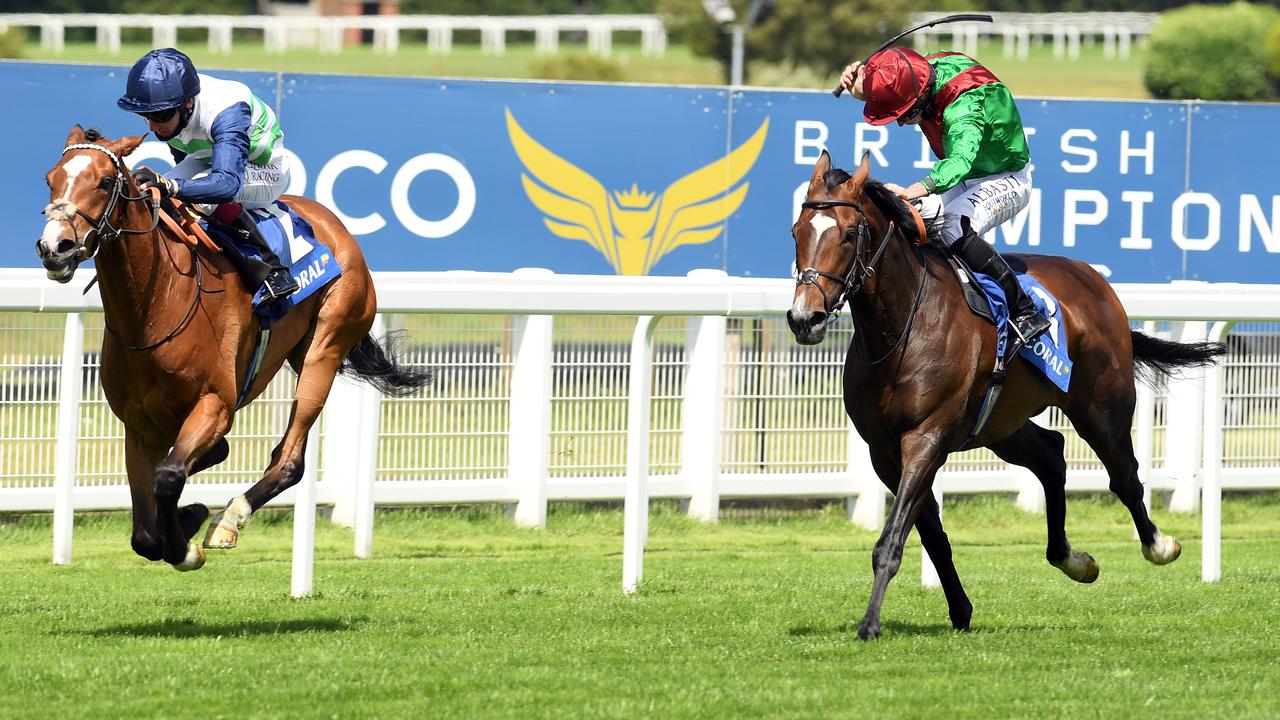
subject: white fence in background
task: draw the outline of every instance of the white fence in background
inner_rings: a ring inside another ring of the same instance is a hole
[[[992,12],[993,23],[964,22],[937,26],[918,31],[912,36],[916,50],[935,49],[944,43],[948,48],[975,55],[980,36],[1002,39],[1003,53],[1006,58],[1026,59],[1033,39],[1038,42],[1052,41],[1054,58],[1078,59],[1081,44],[1102,40],[1105,58],[1128,59],[1132,43],[1149,35],[1159,17],[1159,13],[1121,12],[1058,12],[1034,13]],[[916,13],[909,24],[913,26],[938,17],[939,13]],[[950,35],[949,44],[939,39]]]
[[[643,54],[661,56],[667,48],[667,35],[661,19],[654,15],[585,15],[497,16],[415,15],[326,16],[83,14],[30,13],[26,14],[0,14],[0,33],[8,28],[38,28],[42,50],[63,53],[67,28],[93,28],[98,48],[113,53],[120,53],[123,28],[150,30],[154,47],[176,46],[178,30],[206,30],[209,52],[230,54],[235,30],[261,31],[267,52],[284,53],[292,45],[317,47],[327,53],[341,53],[348,30],[369,31],[376,51],[394,54],[399,49],[402,31],[425,31],[428,50],[434,54],[449,54],[456,31],[479,31],[483,53],[501,56],[505,53],[508,32],[533,32],[537,53],[550,54],[557,52],[562,32],[585,32],[589,52],[609,57],[615,32],[639,32]]]
[[[560,276],[539,269],[512,273],[375,273],[382,328],[408,330],[407,360],[437,369],[437,384],[417,398],[383,399],[367,387],[337,383],[309,447],[306,479],[278,501],[299,503],[294,594],[310,592],[310,528],[314,502],[333,506],[333,520],[355,527],[357,555],[371,554],[374,505],[495,502],[512,504],[517,522],[538,527],[545,522],[547,501],[624,498],[627,518],[624,588],[640,582],[648,497],[683,498],[694,516],[714,521],[723,497],[847,497],[850,518],[868,529],[883,524],[886,495],[840,405],[840,372],[849,335],[846,325],[816,348],[797,347],[779,317],[791,303],[792,281],[727,277],[719,271],[694,271],[688,278]],[[38,270],[0,271],[0,511],[55,510],[55,562],[70,562],[71,511],[129,507],[122,457],[122,428],[105,407],[96,373],[102,323],[97,291],[80,294],[92,273],[83,269],[71,286],[56,286]],[[1218,516],[1221,488],[1280,488],[1280,344],[1273,328],[1241,325],[1226,365],[1173,382],[1164,396],[1142,389],[1134,428],[1141,470],[1148,489],[1171,492],[1171,507],[1191,512],[1202,504],[1205,529],[1204,579],[1218,580]],[[1234,324],[1280,321],[1280,286],[1176,283],[1115,286],[1130,316],[1181,340],[1225,339]],[[259,401],[238,413],[228,463],[192,478],[182,499],[219,506],[257,479],[286,422],[292,389],[289,373],[282,373]],[[1016,493],[1020,506],[1040,510],[1043,494],[1031,474],[1002,464],[986,451],[957,454],[939,476],[938,489],[953,493]],[[1068,491],[1106,491],[1106,473],[1055,410],[1037,420],[1068,434]]]

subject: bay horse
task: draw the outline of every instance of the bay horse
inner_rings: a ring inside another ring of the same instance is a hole
[[[1065,533],[1065,464],[1063,435],[1028,420],[1050,406],[1059,407],[1105,465],[1110,487],[1132,514],[1145,559],[1159,566],[1177,560],[1182,548],[1175,538],[1162,534],[1147,515],[1130,433],[1136,398],[1135,371],[1159,381],[1179,368],[1207,365],[1225,350],[1220,343],[1180,343],[1165,341],[1131,330],[1124,308],[1107,281],[1086,263],[1061,257],[1009,254],[1010,264],[1027,271],[1059,300],[1067,344],[1074,364],[1067,393],[1022,361],[1011,361],[1003,395],[980,432],[971,438],[995,365],[996,327],[967,308],[959,280],[940,251],[925,245],[911,208],[870,176],[867,155],[853,175],[833,167],[825,150],[815,164],[801,211],[792,228],[796,249],[797,287],[786,319],[798,343],[821,343],[832,315],[847,297],[854,330],[843,372],[844,408],[869,447],[874,472],[895,496],[872,556],[873,588],[857,635],[863,640],[880,636],[880,610],[888,584],[899,568],[906,539],[913,524],[938,571],[954,629],[968,630],[973,608],[960,582],[931,485],[950,452],[987,446],[1004,461],[1030,469],[1044,487],[1048,533],[1046,559],[1076,582],[1094,582],[1099,568],[1092,555],[1072,548]]]
[[[35,247],[50,280],[69,283],[80,263],[94,258],[106,325],[101,353],[101,377],[106,400],[125,428],[125,459],[132,504],[132,548],[145,559],[166,561],[180,571],[197,570],[206,561],[203,549],[191,540],[209,516],[209,509],[198,503],[177,507],[187,477],[228,457],[226,434],[230,430],[255,349],[259,324],[250,306],[251,292],[226,256],[201,245],[187,244],[158,219],[159,208],[136,185],[123,160],[141,144],[145,135],[109,140],[76,124],[68,136],[60,158],[46,176],[51,195],[46,226]],[[325,403],[336,373],[349,373],[387,393],[405,394],[428,384],[431,374],[400,365],[391,346],[378,344],[369,334],[377,308],[372,278],[356,241],[329,209],[303,197],[284,196],[280,199],[311,224],[317,239],[327,246],[343,271],[333,282],[302,301],[274,325],[257,375],[245,396],[245,403],[260,395],[286,360],[299,376],[287,428],[261,479],[212,520],[203,547],[232,548],[252,513],[301,479],[308,432]]]

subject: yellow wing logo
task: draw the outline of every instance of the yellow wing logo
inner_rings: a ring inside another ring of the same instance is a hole
[[[505,115],[511,142],[526,171],[521,176],[523,187],[534,206],[543,213],[545,226],[557,237],[587,242],[605,257],[618,275],[645,275],[664,256],[681,245],[705,244],[719,237],[726,220],[743,203],[750,183],[741,182],[756,161],[764,143],[769,123],[767,118],[749,139],[729,154],[671,183],[659,196],[641,191],[634,182],[629,190],[608,192],[598,180],[537,142],[519,125],[508,108]]]

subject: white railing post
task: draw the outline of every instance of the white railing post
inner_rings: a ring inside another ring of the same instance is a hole
[[[547,502],[547,485],[550,451],[553,342],[553,315],[513,316],[512,345],[513,349],[508,436],[508,477],[517,487],[518,496],[513,518],[518,526],[542,528],[546,526]],[[531,268],[515,271],[518,276],[551,275],[551,271]]]
[[[1009,465],[1009,471],[1017,478],[1019,487],[1016,497],[1015,502],[1018,507],[1028,512],[1040,514],[1045,513],[1045,500],[1043,488],[1039,480],[1031,470],[1021,466]],[[1041,426],[1048,426],[1048,411],[1046,410],[1030,420]]]
[[[1139,480],[1143,487],[1143,503],[1147,510],[1151,509],[1152,495],[1150,485],[1151,472],[1154,460],[1154,422],[1155,392],[1147,383],[1139,382],[1137,386],[1137,398],[1135,410],[1135,453],[1138,464],[1138,472]],[[1155,321],[1146,321],[1143,325],[1143,333],[1149,336],[1155,336]]]
[[[320,433],[317,426],[313,425],[309,433],[304,458],[304,473],[295,490],[291,593],[292,597],[297,598],[308,596],[313,592],[316,504],[316,480],[318,472]]]
[[[643,555],[647,538],[649,502],[646,484],[649,460],[650,400],[652,360],[652,340],[658,317],[639,316],[634,330],[630,356],[626,466],[627,470],[624,503],[624,535],[622,589],[627,593],[635,593],[643,574]]]
[[[77,470],[80,403],[82,384],[83,344],[84,328],[82,315],[78,313],[67,313],[65,322],[63,350],[60,375],[54,474],[53,540],[53,564],[66,565],[72,562],[74,511],[74,492]]]
[[[356,489],[360,468],[360,448],[366,419],[362,416],[364,385],[340,375],[333,384],[323,412],[324,438],[323,461],[325,498],[334,505],[330,521],[345,528],[355,528]]]
[[[921,586],[926,587],[941,587],[941,582],[937,570],[928,552],[922,544]],[[936,476],[931,490],[938,505],[939,518],[941,518],[943,510],[943,492],[940,480]]]
[[[1197,510],[1199,498],[1199,476],[1202,465],[1201,461],[1204,402],[1204,370],[1193,370],[1170,382],[1168,387],[1166,444],[1166,468],[1175,485],[1169,507],[1170,511],[1190,513]],[[1206,322],[1186,322],[1175,324],[1174,340],[1181,342],[1199,342],[1206,339],[1208,327]]]
[[[380,425],[380,405],[381,397],[377,390],[365,385],[361,390],[361,405],[357,470],[354,515],[354,553],[357,558],[369,558],[372,554],[374,511],[374,490],[377,462],[377,450]],[[379,313],[369,334],[378,339],[386,334],[384,317]]]
[[[880,531],[884,526],[886,503],[886,488],[880,480],[870,460],[869,447],[850,421],[848,427],[848,472],[857,491],[857,498],[847,503],[849,519],[857,526],[873,531]]]
[[[1225,370],[1220,362],[1207,369],[1205,380],[1204,454],[1202,513],[1202,582],[1218,582],[1221,578],[1221,503],[1222,499],[1220,475],[1223,452],[1223,400],[1225,388]],[[1234,323],[1230,321],[1218,321],[1212,327],[1208,339],[1215,342],[1224,342]]]
[[[725,340],[727,318],[722,316],[689,317],[686,327],[686,347],[687,371],[685,376],[682,412],[681,472],[690,490],[689,515],[705,522],[717,522],[720,503],[719,479],[722,459],[723,435]],[[694,271],[699,272],[715,272],[723,276],[723,271]]]

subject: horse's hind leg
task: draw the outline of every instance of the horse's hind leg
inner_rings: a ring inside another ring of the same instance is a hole
[[[1131,380],[1126,394],[1121,387],[1109,393],[1106,387],[1095,387],[1095,401],[1083,408],[1069,407],[1066,412],[1077,431],[1100,458],[1108,472],[1110,489],[1130,511],[1141,543],[1144,557],[1153,564],[1162,565],[1174,562],[1181,554],[1181,544],[1173,537],[1162,534],[1151,520],[1143,501],[1143,490],[1138,474],[1138,464],[1133,448],[1130,430],[1135,402],[1133,386]]]
[[[1065,498],[1066,464],[1064,453],[1064,439],[1061,433],[1043,428],[1028,420],[1015,434],[989,447],[996,455],[1007,462],[1024,467],[1032,471],[1043,486],[1046,503],[1045,508],[1047,531],[1046,560],[1074,580],[1084,583],[1092,583],[1098,577],[1098,566],[1092,555],[1072,549],[1065,532]]]
[[[304,471],[304,455],[308,434],[325,403],[338,368],[348,349],[328,342],[321,343],[312,342],[301,365],[296,390],[286,433],[272,453],[272,459],[262,478],[243,495],[235,497],[210,523],[203,545],[208,548],[230,549],[236,546],[240,530],[247,524],[252,514],[273,498],[299,481]]]

